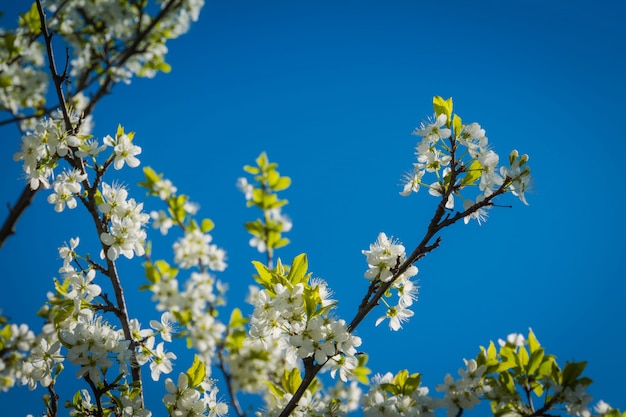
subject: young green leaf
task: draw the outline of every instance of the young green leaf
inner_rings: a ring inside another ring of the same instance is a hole
[[[465,186],[470,185],[477,181],[482,175],[483,166],[481,164],[478,160],[474,160],[466,171],[466,174],[461,181],[461,185]]]
[[[438,116],[441,114],[445,114],[447,117],[447,124],[449,125],[452,120],[452,113],[453,105],[452,98],[449,98],[446,100],[439,96],[435,96],[433,99],[433,106],[436,116]]]
[[[214,227],[214,222],[210,219],[207,218],[202,220],[200,229],[202,232],[203,233],[207,233],[213,229]]]
[[[302,253],[293,259],[291,267],[287,276],[287,280],[294,285],[301,283],[306,282],[306,278],[308,266],[308,262],[307,258],[306,253]]]
[[[189,369],[185,372],[187,376],[189,381],[188,383],[190,388],[196,388],[199,384],[203,382],[206,376],[206,368],[204,363],[199,359],[198,355],[194,355],[194,359],[193,363]]]
[[[244,326],[248,321],[248,319],[244,317],[243,316],[240,309],[239,308],[235,308],[232,312],[230,317],[229,324],[229,328],[231,329],[235,329]]]

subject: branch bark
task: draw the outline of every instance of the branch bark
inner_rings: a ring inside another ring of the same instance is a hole
[[[19,219],[25,210],[33,201],[38,190],[32,190],[28,184],[22,192],[18,200],[14,206],[9,206],[9,213],[2,226],[0,229],[0,247],[1,249],[7,238],[15,233],[15,227]]]

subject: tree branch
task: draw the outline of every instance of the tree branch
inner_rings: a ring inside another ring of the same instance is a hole
[[[2,247],[8,237],[15,233],[15,225],[25,210],[32,202],[38,190],[32,190],[28,184],[22,192],[16,204],[12,207],[9,204],[9,213],[0,230],[0,249]]]
[[[348,326],[348,330],[351,334],[367,315],[376,307],[383,296],[408,268],[440,245],[441,237],[437,237],[434,243],[430,244],[431,240],[444,228],[453,224],[467,216],[488,205],[492,205],[491,201],[499,195],[503,194],[511,183],[511,179],[507,177],[496,191],[482,201],[474,204],[468,209],[462,212],[458,212],[452,217],[446,213],[446,204],[450,195],[455,192],[455,185],[458,175],[464,171],[464,167],[459,165],[455,158],[456,146],[456,140],[450,139],[451,169],[448,188],[442,193],[441,199],[430,222],[427,230],[421,241],[410,255],[406,258],[404,262],[396,268],[392,269],[393,275],[392,279],[386,282],[380,282],[377,288],[374,280],[370,285],[366,295],[359,306],[356,314]],[[294,410],[305,391],[323,366],[323,364],[317,364],[311,367],[306,367],[306,360],[314,360],[310,357],[305,359],[305,376],[300,386],[281,413],[279,417],[286,417]],[[462,409],[460,409],[458,416],[462,415]]]

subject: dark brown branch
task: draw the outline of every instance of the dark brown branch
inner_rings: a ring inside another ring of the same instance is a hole
[[[58,404],[59,396],[54,390],[54,381],[52,381],[50,385],[48,387],[48,391],[50,396],[50,400],[46,407],[47,409],[48,415],[51,417],[56,417],[58,412]]]
[[[9,236],[15,233],[15,225],[25,210],[32,202],[38,190],[32,190],[28,184],[22,192],[16,204],[12,207],[9,206],[9,214],[5,220],[1,229],[0,230],[0,248],[1,248]]]
[[[313,356],[303,359],[305,367],[305,374],[301,383],[296,392],[293,396],[289,402],[281,412],[279,417],[286,417],[290,415],[292,411],[296,408],[298,403],[323,366],[323,364],[314,364]]]
[[[46,22],[46,16],[41,3],[41,0],[36,1],[40,19],[42,35],[43,35],[49,60],[49,68],[53,79],[54,85],[65,124],[66,130],[72,132],[74,128],[72,125],[67,108],[67,104],[62,87],[63,83],[67,81],[67,77],[66,73],[60,74],[57,72],[53,49],[52,46],[52,35],[49,33]]]
[[[102,402],[101,398],[103,393],[100,389],[98,389],[87,373],[84,377],[85,380],[91,388],[92,390],[93,395],[94,395],[97,407],[96,417],[103,417],[104,415],[102,406]]]

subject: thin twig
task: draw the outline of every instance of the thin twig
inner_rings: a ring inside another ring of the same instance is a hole
[[[231,404],[235,410],[236,414],[240,417],[246,417],[247,413],[243,412],[243,411],[236,395],[234,387],[234,382],[231,374],[227,370],[225,366],[225,362],[223,352],[223,346],[218,346],[217,350],[218,354],[219,363],[219,367],[221,371],[224,376],[228,392],[231,399]]]
[[[67,108],[67,104],[62,87],[63,83],[67,81],[67,74],[60,74],[57,72],[52,43],[52,36],[47,28],[45,11],[44,10],[40,0],[36,0],[37,7],[39,14],[42,34],[44,38],[45,43],[49,60],[49,68],[53,79],[54,85],[59,102],[65,125],[67,131],[73,132],[74,128],[72,125]]]

